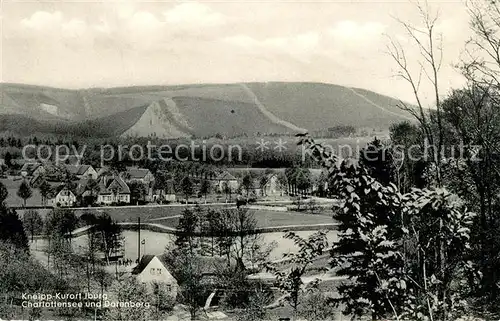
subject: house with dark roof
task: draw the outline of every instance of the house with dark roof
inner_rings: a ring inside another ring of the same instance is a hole
[[[252,178],[252,183],[248,191],[248,194],[249,196],[254,197],[259,197],[263,195],[262,187],[259,178]],[[247,193],[247,192],[244,188],[244,193]]]
[[[110,171],[110,168],[108,166],[104,166],[102,167],[97,169],[97,177],[99,178],[105,175],[109,175]]]
[[[87,178],[97,179],[98,175],[96,170],[90,165],[66,165],[65,167],[68,172],[73,175],[74,175],[79,179],[89,179]]]
[[[45,173],[45,169],[43,165],[40,163],[24,163],[22,167],[21,168],[20,172],[22,176],[31,177],[35,177]]]
[[[237,190],[239,187],[239,182],[237,178],[227,171],[224,171],[218,175],[212,180],[216,190],[223,193],[225,189],[225,186],[228,186],[233,192]]]
[[[100,178],[99,183],[99,193],[97,199],[97,204],[103,204],[110,205],[108,204],[126,203],[126,204],[130,203],[130,189],[123,179],[119,176],[116,175],[112,176],[104,176]]]
[[[154,182],[154,176],[149,169],[140,168],[134,167],[127,167],[125,172],[122,174],[122,178],[128,183],[133,182],[139,182],[144,184],[150,186],[151,183]]]
[[[176,195],[174,187],[174,180],[170,179],[171,180],[167,180],[166,185],[164,189],[153,188],[152,191],[151,201],[156,202],[175,202],[176,200]]]
[[[178,285],[177,281],[168,270],[161,256],[151,255],[143,255],[137,266],[133,268],[131,273],[136,277],[138,281],[145,284],[150,289],[156,286],[160,286],[164,288],[166,292],[175,298],[177,295],[178,289]]]

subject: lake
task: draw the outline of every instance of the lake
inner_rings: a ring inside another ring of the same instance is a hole
[[[143,245],[141,245],[141,255],[146,254],[152,254],[159,255],[165,252],[166,249],[173,247],[174,236],[170,234],[160,233],[147,230],[141,230],[141,239],[145,241]],[[284,253],[295,252],[297,249],[292,240],[283,238],[284,232],[274,232],[272,233],[262,233],[263,241],[267,244],[269,244],[276,240],[277,246],[270,254],[270,259],[274,260],[281,259]],[[138,233],[135,231],[123,230],[125,258],[136,260],[138,252]],[[74,246],[78,248],[85,248],[87,244],[87,236],[83,235],[74,239],[73,242]],[[334,230],[330,230],[327,234],[328,240],[330,243],[337,240],[337,232]],[[306,237],[314,233],[316,231],[300,231],[295,233],[302,237]]]

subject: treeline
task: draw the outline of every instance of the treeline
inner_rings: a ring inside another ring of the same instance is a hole
[[[16,160],[22,159],[25,155],[28,159],[48,161],[59,161],[67,163],[77,161],[74,157],[76,153],[81,154],[81,163],[99,167],[103,164],[102,153],[104,157],[104,165],[110,165],[114,162],[121,162],[125,166],[140,166],[144,167],[156,162],[183,161],[200,162],[220,166],[241,166],[279,168],[288,167],[294,164],[305,163],[309,166],[313,164],[309,158],[305,158],[301,155],[301,151],[291,142],[287,143],[287,148],[281,151],[275,150],[272,145],[261,152],[255,142],[247,140],[232,143],[227,141],[212,142],[194,141],[196,147],[190,148],[191,141],[181,140],[153,140],[149,141],[152,145],[156,145],[158,148],[151,148],[151,157],[148,156],[148,142],[146,138],[126,139],[107,139],[89,138],[88,140],[71,138],[71,137],[54,140],[47,139],[43,140],[35,137],[4,140],[4,146],[0,146],[0,157],[12,160],[12,166],[16,166]],[[168,149],[164,148],[161,156],[159,147],[163,145],[168,145]],[[60,159],[56,159],[56,152],[58,148]],[[28,145],[32,145],[25,149],[23,154],[23,148]],[[44,145],[42,149],[36,147]],[[131,151],[130,146],[135,146]],[[271,140],[268,144],[274,144]],[[114,158],[110,159],[113,154]]]

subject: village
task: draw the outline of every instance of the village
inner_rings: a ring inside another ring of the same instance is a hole
[[[354,320],[483,321],[500,319],[500,1],[174,1],[20,1],[6,0],[1,3],[0,118],[0,320],[143,321],[337,321]]]
[[[312,169],[298,169],[292,173],[283,169],[229,168],[199,165],[199,168],[177,168],[171,171],[163,170],[153,173],[150,169],[130,166],[123,166],[119,169],[106,166],[96,169],[92,165],[78,164],[65,164],[57,165],[51,162],[25,162],[15,159],[10,169],[3,161],[1,180],[8,188],[13,206],[26,207],[58,207],[62,208],[159,204],[192,203],[226,203],[238,200],[247,202],[262,201],[291,201],[290,196],[299,194],[297,189],[292,189],[292,185],[296,185],[292,176],[300,176],[299,190],[302,197],[313,194],[323,195],[327,188],[327,182],[323,179],[320,171]],[[31,190],[24,199],[19,192],[20,185]],[[17,201],[11,197],[18,195]]]
[[[2,165],[5,175],[1,181],[8,191],[7,204],[15,208],[30,238],[29,249],[35,260],[46,270],[65,279],[79,278],[77,289],[91,297],[97,293],[102,297],[97,300],[84,300],[83,306],[95,308],[95,314],[105,319],[123,301],[121,289],[126,284],[139,287],[127,301],[146,301],[162,293],[156,304],[165,306],[157,311],[163,320],[188,320],[195,314],[203,319],[232,320],[233,313],[240,314],[241,302],[235,304],[233,308],[224,301],[234,292],[232,282],[244,282],[243,290],[252,292],[263,285],[268,298],[262,308],[282,315],[283,300],[274,286],[275,276],[265,269],[266,262],[272,262],[282,270],[290,267],[289,259],[283,260],[283,254],[299,250],[283,236],[286,231],[293,230],[305,238],[312,237],[321,230],[328,230],[328,240],[335,236],[331,215],[333,199],[327,197],[328,186],[321,173],[312,169],[294,168],[280,169],[227,168],[199,164],[179,163],[153,173],[151,169],[129,166],[95,168],[90,165],[66,164],[58,166],[49,162],[26,162],[21,165],[12,160],[9,167]],[[304,285],[322,277],[325,285],[333,286],[339,279],[331,272],[303,275]],[[55,305],[45,306],[36,300],[18,302],[29,313],[38,307],[44,308],[45,313],[59,313]],[[197,278],[195,303],[185,298],[192,289],[187,279]],[[199,267],[193,275],[186,276],[184,266],[178,264],[195,264]],[[323,264],[324,254],[310,261],[315,264]],[[234,273],[239,275],[234,281],[226,280]],[[235,233],[243,233],[239,245]],[[105,274],[109,284],[100,279]],[[189,248],[184,248],[187,236]],[[103,294],[110,299],[102,300]],[[187,255],[192,250],[197,254]],[[234,307],[240,312],[231,312]]]
[[[5,204],[16,210],[30,239],[29,250],[34,260],[46,271],[65,280],[79,279],[74,286],[78,293],[99,294],[101,299],[89,301],[87,308],[93,307],[98,318],[107,319],[109,313],[116,313],[119,302],[140,301],[154,303],[148,298],[160,295],[155,304],[163,307],[154,312],[163,320],[188,320],[195,314],[202,319],[232,320],[247,299],[239,299],[230,304],[225,301],[236,293],[233,282],[244,282],[240,290],[252,292],[261,287],[268,298],[262,307],[277,315],[288,315],[289,311],[282,312],[283,299],[275,286],[275,276],[264,267],[270,261],[281,270],[291,267],[289,259],[283,260],[283,254],[299,250],[292,241],[285,239],[286,231],[293,230],[306,240],[325,229],[325,241],[336,236],[331,216],[331,210],[334,200],[328,196],[328,183],[320,170],[296,167],[272,169],[268,168],[228,167],[186,162],[176,162],[152,169],[126,164],[112,164],[98,168],[88,164],[56,164],[52,162],[37,162],[15,159],[1,165],[3,175],[0,181],[7,191]],[[17,302],[29,316],[37,308],[43,308],[44,313],[61,313],[58,307],[45,306],[36,299]],[[321,277],[325,286],[332,286],[339,280],[332,271],[303,275],[304,284],[308,284]],[[121,295],[125,286],[140,287],[125,301]],[[186,275],[184,264],[195,264],[197,268],[193,275]],[[321,255],[310,262],[314,264],[322,264],[326,257]],[[197,279],[196,285],[189,285],[193,278]],[[185,298],[193,294],[195,302]],[[78,310],[77,315],[89,314]],[[153,313],[145,308],[144,314]],[[103,294],[110,299],[102,300]]]

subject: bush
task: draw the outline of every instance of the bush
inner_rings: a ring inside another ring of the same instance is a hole
[[[314,214],[318,213],[320,209],[320,207],[317,201],[313,199],[310,199],[306,204],[307,211]]]

